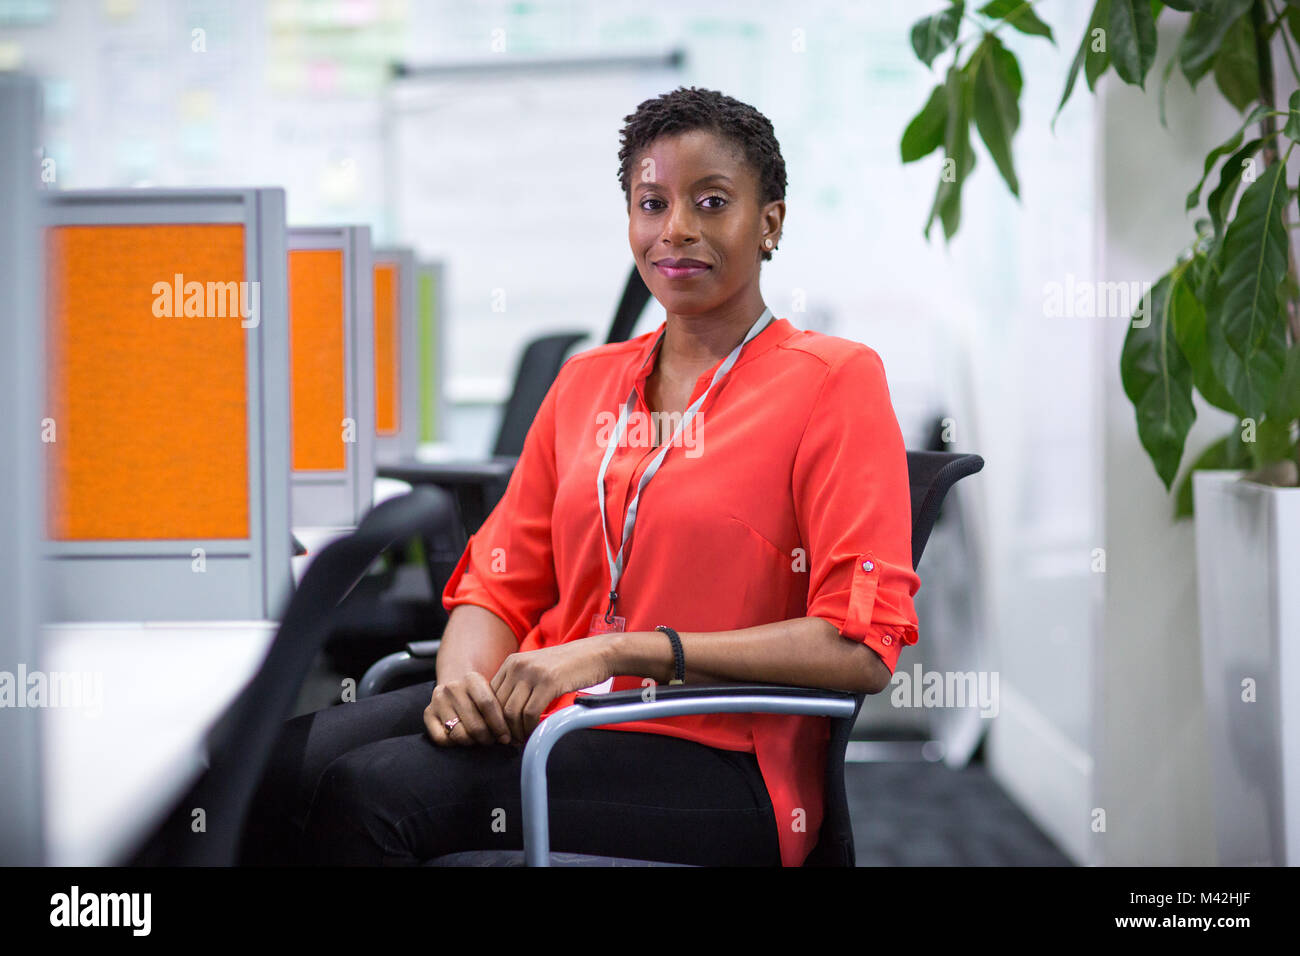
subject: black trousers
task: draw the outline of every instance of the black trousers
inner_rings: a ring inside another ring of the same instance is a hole
[[[431,743],[422,721],[435,683],[427,682],[287,720],[254,802],[243,845],[243,864],[416,865],[444,854],[481,849],[523,849],[520,777],[522,746],[442,747]],[[569,733],[556,744],[548,761],[551,849],[557,851],[707,865],[780,865],[775,814],[754,754],[722,750],[674,737],[641,732],[587,729]]]

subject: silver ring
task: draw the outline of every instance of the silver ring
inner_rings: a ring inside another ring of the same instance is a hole
[[[458,716],[451,719],[444,721],[444,726],[449,735],[453,731],[456,725],[460,722],[460,718]]]

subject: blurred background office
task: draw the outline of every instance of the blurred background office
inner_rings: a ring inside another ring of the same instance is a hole
[[[1142,454],[1117,367],[1126,321],[1045,315],[1047,285],[1105,277],[1151,279],[1165,269],[1188,229],[1170,210],[1198,173],[1189,143],[1212,142],[1232,117],[1205,108],[1177,83],[1167,94],[1174,135],[1139,146],[1127,131],[1155,111],[1154,100],[1113,82],[1077,92],[1049,132],[1066,71],[1093,5],[1077,0],[1046,3],[1057,44],[1010,39],[1027,77],[1016,150],[1022,202],[1011,197],[983,151],[965,191],[963,228],[951,243],[921,234],[939,174],[938,158],[902,165],[898,137],[940,77],[917,62],[908,34],[925,3],[570,0],[465,3],[448,0],[0,0],[0,67],[39,76],[46,110],[39,148],[55,172],[49,190],[115,187],[283,186],[290,224],[369,223],[376,245],[403,245],[444,266],[445,414],[437,434],[440,454],[477,458],[489,452],[520,349],[545,330],[579,328],[603,343],[631,263],[618,169],[618,128],[641,101],[684,84],[720,90],[756,107],[772,121],[788,168],[787,219],[779,251],[762,271],[766,302],[797,326],[865,342],[881,354],[908,448],[942,443],[984,456],[985,472],[952,492],[961,527],[938,531],[921,568],[920,639],[898,666],[998,674],[997,716],[894,707],[884,693],[864,710],[850,783],[862,862],[1135,864],[1215,862],[1202,705],[1190,525],[1170,522],[1168,498]],[[1155,175],[1140,149],[1173,163],[1185,152],[1186,176]],[[652,299],[633,334],[657,328],[664,312]],[[887,744],[930,740],[920,761]],[[1216,427],[1198,421],[1189,446],[1205,443]],[[873,792],[901,805],[884,812]]]

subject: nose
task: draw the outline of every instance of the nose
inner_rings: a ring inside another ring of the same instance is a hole
[[[694,210],[689,203],[678,203],[673,206],[666,217],[661,238],[664,245],[670,247],[680,247],[692,243],[698,239],[698,229]]]

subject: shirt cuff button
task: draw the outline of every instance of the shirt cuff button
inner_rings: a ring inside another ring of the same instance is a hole
[[[893,639],[892,635],[886,634],[882,637],[882,644],[888,646],[893,643]]]
[[[869,572],[874,569],[874,564],[869,560],[865,560],[862,564],[863,569]]]

